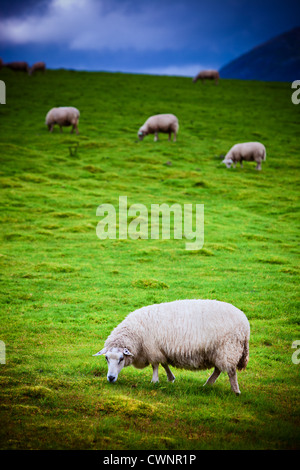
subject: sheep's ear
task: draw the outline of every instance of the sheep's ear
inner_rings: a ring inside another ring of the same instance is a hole
[[[106,348],[104,348],[98,352],[97,353],[92,356],[95,356],[104,355],[106,352]]]
[[[126,348],[124,348],[123,353],[124,355],[133,356],[133,354]]]

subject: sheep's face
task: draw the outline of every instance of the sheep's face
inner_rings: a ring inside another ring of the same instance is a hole
[[[225,164],[227,168],[230,168],[233,162],[233,160],[231,159],[226,159],[225,161],[225,159],[221,162]]]
[[[105,348],[94,355],[94,356],[101,355],[105,355],[108,366],[107,380],[112,383],[116,382],[119,374],[123,367],[130,365],[131,361],[131,357],[134,357],[127,348],[115,348],[107,349]]]
[[[146,135],[145,132],[144,132],[140,130],[139,132],[138,130],[138,136],[139,140],[143,140],[143,139],[145,136]]]

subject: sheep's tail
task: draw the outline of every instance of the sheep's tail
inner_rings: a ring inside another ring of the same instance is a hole
[[[240,370],[241,370],[245,369],[248,363],[249,359],[249,344],[247,338],[244,342],[242,355],[241,356],[237,365],[237,369]]]
[[[265,149],[264,154],[263,160],[265,161],[266,159],[266,151]]]

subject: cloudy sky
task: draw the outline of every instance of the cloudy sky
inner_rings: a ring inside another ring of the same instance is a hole
[[[43,59],[49,68],[69,68],[83,70],[97,70],[194,76],[202,68],[220,68],[243,53],[277,35],[300,25],[300,0],[43,0],[0,0],[0,56],[6,62],[17,60],[25,60],[30,63]]]

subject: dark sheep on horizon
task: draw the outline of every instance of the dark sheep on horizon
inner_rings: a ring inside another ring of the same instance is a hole
[[[193,79],[194,84],[199,79],[203,82],[201,83],[205,83],[205,80],[215,80],[216,85],[217,85],[220,77],[219,76],[219,72],[215,70],[202,70],[204,71],[200,71]]]
[[[29,70],[29,75],[33,75],[35,72],[40,71],[44,73],[45,73],[46,67],[46,66],[45,62],[39,61],[32,65],[32,66]]]
[[[28,74],[29,68],[27,62],[23,61],[13,61],[15,62],[6,63],[4,66],[14,71],[18,71],[27,72]]]

